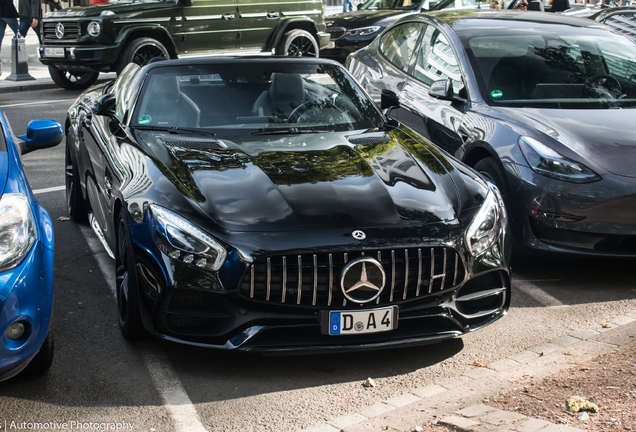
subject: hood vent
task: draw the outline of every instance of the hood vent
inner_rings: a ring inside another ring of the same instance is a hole
[[[228,148],[226,144],[219,140],[193,141],[188,140],[180,141],[167,140],[163,139],[163,140],[166,145],[188,149],[203,150],[219,150]]]
[[[364,145],[375,144],[386,142],[391,140],[390,136],[384,133],[370,133],[372,134],[367,134],[352,136],[348,137],[348,141],[356,145],[360,144]]]

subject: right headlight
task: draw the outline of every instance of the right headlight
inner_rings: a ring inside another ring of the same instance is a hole
[[[0,200],[0,271],[5,271],[14,268],[19,265],[28,253],[37,239],[37,232],[32,212],[28,200],[23,194],[4,194]]]
[[[95,37],[99,36],[99,35],[101,31],[101,25],[98,21],[93,21],[88,24],[87,31],[90,36]]]
[[[495,186],[492,185],[479,211],[469,226],[466,232],[466,244],[470,252],[474,256],[479,255],[494,245],[499,235],[500,231],[502,217],[501,213],[503,210],[502,200],[497,197],[498,191]]]
[[[589,183],[601,180],[601,177],[592,170],[583,164],[572,160],[562,155],[551,148],[534,139],[529,137],[521,136],[518,141],[520,147],[524,156],[532,169],[539,174],[565,181],[577,183]]]
[[[150,223],[153,229],[153,238],[158,248],[169,257],[207,270],[218,271],[226,260],[227,253],[224,247],[207,233],[180,216],[158,205],[150,204],[149,209]]]
[[[348,35],[357,36],[364,36],[372,34],[380,30],[382,28],[379,26],[369,26],[371,27],[366,27],[348,30],[347,33]]]

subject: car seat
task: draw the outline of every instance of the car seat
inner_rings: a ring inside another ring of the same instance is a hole
[[[289,73],[271,73],[271,84],[268,90],[266,90],[258,97],[253,106],[252,111],[252,115],[263,116],[274,116],[286,118],[293,110],[305,101],[305,91],[302,78],[299,74]]]
[[[528,10],[539,11],[544,12],[544,6],[541,0],[533,0],[529,2],[528,6]]]
[[[171,75],[156,75],[151,78],[147,95],[142,106],[141,115],[148,115],[151,119],[150,124],[155,125],[181,127],[199,127],[201,111],[198,107],[188,96],[181,92],[178,77]]]

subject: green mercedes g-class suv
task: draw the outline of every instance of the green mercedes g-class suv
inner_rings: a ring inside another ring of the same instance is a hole
[[[43,20],[43,40],[40,50],[40,61],[48,66],[51,77],[60,86],[67,89],[85,89],[96,81],[100,72],[120,72],[130,61],[142,65],[156,57],[176,58],[186,56],[252,54],[267,53],[294,56],[318,56],[319,49],[327,45],[330,37],[325,29],[322,0],[108,0],[108,3],[81,7],[75,7],[48,13]]]

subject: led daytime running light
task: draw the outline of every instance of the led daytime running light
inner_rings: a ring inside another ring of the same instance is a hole
[[[225,261],[227,253],[224,247],[208,234],[185,219],[166,209],[151,203],[150,208],[151,215],[156,223],[155,229],[161,238],[155,238],[155,242],[161,251],[173,259],[178,259],[186,263],[218,272]]]

